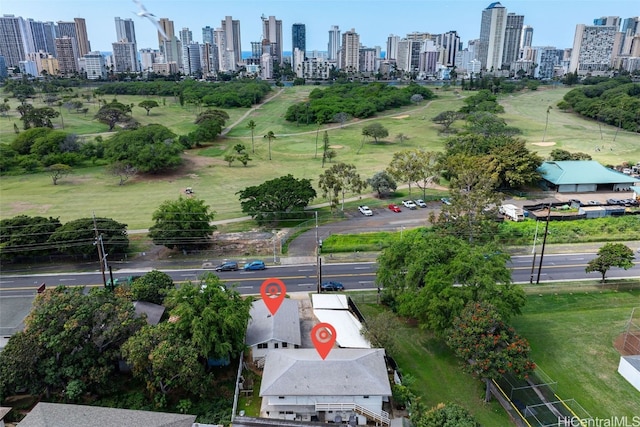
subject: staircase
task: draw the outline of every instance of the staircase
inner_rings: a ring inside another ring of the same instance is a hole
[[[381,411],[380,413],[375,412],[354,403],[315,403],[315,411],[353,411],[364,416],[369,420],[374,421],[376,425],[380,425],[388,427],[390,424],[389,414],[385,411]]]

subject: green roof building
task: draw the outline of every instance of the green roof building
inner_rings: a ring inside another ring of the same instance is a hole
[[[622,173],[605,167],[596,161],[581,161],[546,161],[537,169],[544,181],[545,186],[549,189],[555,190],[562,193],[606,191],[606,192],[617,191],[631,191],[631,187],[640,183],[640,179]]]

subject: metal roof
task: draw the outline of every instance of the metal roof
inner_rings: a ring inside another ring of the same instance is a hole
[[[316,317],[320,322],[332,324],[336,331],[336,342],[340,348],[371,348],[371,344],[361,335],[362,324],[352,313],[347,310],[315,309],[313,311]]]
[[[285,298],[281,304],[275,315],[271,314],[264,303],[261,299],[254,301],[250,310],[250,318],[247,329],[246,337],[245,341],[247,345],[252,346],[272,340],[300,345],[301,343],[300,320],[299,314],[298,301],[293,299]]]
[[[384,356],[384,349],[348,349],[334,348],[323,361],[315,349],[297,349],[274,351],[269,352],[266,357],[260,391],[260,396],[391,396],[391,391]]]
[[[596,161],[591,161],[583,160],[581,161],[545,161],[537,170],[544,179],[556,185],[577,184],[631,184],[640,182],[640,180],[627,175],[605,167]]]

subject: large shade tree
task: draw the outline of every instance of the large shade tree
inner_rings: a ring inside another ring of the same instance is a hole
[[[519,378],[525,378],[535,370],[535,365],[530,357],[530,347],[526,339],[516,334],[515,330],[502,320],[498,310],[492,304],[481,301],[474,301],[468,303],[454,321],[447,338],[447,343],[458,357],[463,360],[463,368],[484,381],[486,385],[485,401],[490,401],[490,383],[506,374],[512,374]]]
[[[466,303],[470,301],[486,301],[494,304],[504,320],[520,313],[525,301],[525,296],[522,288],[511,283],[511,273],[506,264],[510,257],[493,243],[471,245],[468,241],[449,235],[442,236],[425,229],[419,229],[414,231],[404,233],[403,239],[396,242],[382,252],[378,258],[379,267],[376,282],[382,289],[382,300],[400,314],[414,318],[422,325],[438,333],[444,333],[451,325],[452,319],[460,313]]]
[[[110,218],[95,217],[97,218],[82,218],[70,221],[59,227],[52,233],[47,242],[52,245],[56,246],[59,252],[66,255],[78,255],[86,257],[90,257],[94,256],[98,259],[96,245],[96,230],[100,238],[106,254],[112,255],[125,253],[129,245],[129,241],[126,229],[127,225],[118,222]]]
[[[601,278],[602,283],[605,283],[606,274],[611,267],[618,267],[626,270],[634,266],[633,261],[635,259],[632,249],[621,243],[607,243],[599,249],[597,257],[589,261],[585,270],[587,273],[592,272],[600,272],[602,280]]]
[[[316,192],[313,188],[309,179],[296,179],[290,174],[267,181],[257,186],[252,186],[238,192],[243,212],[247,213],[260,222],[275,221],[290,218],[300,217],[300,212],[303,212],[305,207],[316,197]]]
[[[329,197],[332,208],[338,205],[340,194],[342,197],[342,210],[344,210],[344,203],[347,191],[359,193],[366,187],[367,183],[363,180],[357,172],[355,165],[342,163],[338,163],[333,165],[319,176],[319,185],[324,197]]]
[[[198,249],[206,247],[211,243],[210,236],[217,227],[211,223],[215,216],[214,212],[210,211],[204,200],[192,197],[185,198],[181,197],[177,200],[167,200],[160,205],[153,214],[154,225],[149,228],[149,236],[155,244],[165,246],[171,249],[176,248],[182,250]]]

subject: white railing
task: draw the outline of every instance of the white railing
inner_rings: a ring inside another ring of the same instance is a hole
[[[315,403],[315,411],[354,411],[374,421],[382,423],[383,425],[390,426],[390,421],[389,415],[385,410],[378,413],[370,410],[364,407],[354,403]]]

